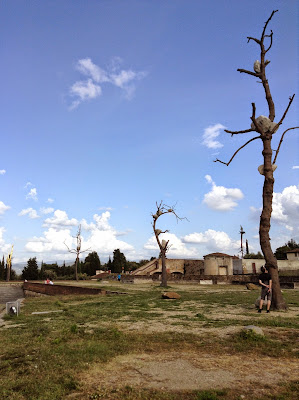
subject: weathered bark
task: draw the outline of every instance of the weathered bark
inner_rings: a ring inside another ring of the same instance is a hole
[[[161,287],[167,287],[167,279],[166,262],[166,255],[164,249],[162,252],[162,268],[161,283]]]
[[[272,153],[271,144],[272,134],[267,134],[263,139],[263,152],[262,152],[264,159],[264,175],[263,198],[263,206],[260,221],[259,235],[260,239],[260,244],[266,263],[266,267],[270,272],[272,279],[272,306],[276,309],[286,309],[287,307],[281,292],[278,271],[277,261],[273,253],[271,246],[269,233],[271,225],[272,204],[274,184],[274,179],[272,167]]]

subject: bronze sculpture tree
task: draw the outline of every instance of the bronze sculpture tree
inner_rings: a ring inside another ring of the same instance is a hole
[[[269,115],[256,117],[256,107],[254,102],[252,105],[251,128],[237,131],[224,130],[232,135],[241,134],[252,132],[257,132],[258,136],[250,139],[236,151],[227,163],[216,158],[215,162],[220,162],[228,166],[239,151],[253,141],[259,139],[262,141],[263,145],[262,155],[265,163],[258,168],[261,175],[264,175],[263,196],[263,205],[260,220],[259,232],[260,244],[265,260],[267,268],[271,274],[273,284],[272,287],[273,293],[272,304],[275,309],[286,309],[287,307],[281,292],[278,271],[277,261],[271,248],[269,232],[270,228],[274,182],[274,178],[273,173],[276,168],[275,164],[285,133],[291,130],[299,128],[299,127],[292,127],[285,130],[281,137],[277,150],[272,149],[271,142],[274,134],[283,122],[294,99],[295,94],[289,97],[289,102],[283,114],[278,122],[274,122],[275,116],[275,106],[266,74],[266,68],[270,62],[265,56],[272,47],[273,37],[272,29],[270,34],[266,34],[267,27],[271,19],[278,10],[274,10],[268,19],[265,23],[260,39],[252,37],[247,37],[248,42],[252,41],[258,44],[260,51],[260,59],[255,61],[253,71],[242,69],[237,69],[241,73],[245,73],[259,79],[262,84],[268,107]],[[268,43],[265,47],[265,38]],[[273,159],[273,150],[275,153],[275,157]]]

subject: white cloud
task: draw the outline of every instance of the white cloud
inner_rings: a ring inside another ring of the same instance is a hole
[[[172,245],[167,253],[168,258],[174,257],[183,258],[198,257],[198,251],[194,248],[188,248],[184,242],[179,238],[175,234],[166,232],[159,236],[160,240],[169,240],[169,245]],[[159,253],[159,248],[154,234],[146,243],[144,246],[144,249],[151,250],[151,253],[158,257]]]
[[[293,166],[292,169],[299,169],[299,166]]]
[[[32,208],[29,208],[21,210],[21,212],[17,215],[22,216],[28,215],[30,219],[35,219],[39,218],[39,214],[38,216],[37,211]]]
[[[41,237],[35,237],[29,240],[25,247],[30,252],[42,253],[42,257],[49,260],[54,259],[73,259],[75,255],[68,252],[66,244],[70,250],[76,248],[76,238],[71,233],[72,225],[77,225],[78,221],[74,218],[68,219],[66,211],[56,210],[53,218],[46,219],[44,226],[50,226]],[[81,250],[96,251],[103,257],[112,256],[114,250],[118,248],[123,252],[134,253],[134,247],[124,241],[117,239],[118,233],[109,223],[110,213],[107,211],[100,215],[95,214],[93,217],[94,222],[89,223],[85,220],[81,220],[81,238],[82,236]],[[80,258],[84,258],[87,254],[83,253]]]
[[[11,208],[11,207],[4,204],[4,202],[0,201],[0,215],[3,214],[4,214],[4,212]]]
[[[83,74],[91,77],[94,81],[98,83],[105,82],[109,81],[109,79],[106,72],[102,69],[93,63],[91,59],[90,58],[86,58],[84,59],[80,59],[77,63],[75,68]]]
[[[212,179],[210,175],[206,175],[205,177],[208,183],[212,184],[212,189],[209,193],[205,194],[203,202],[210,208],[214,210],[221,211],[229,211],[234,209],[238,205],[237,201],[241,200],[244,196],[241,190],[237,188],[226,188],[222,186],[216,186]]]
[[[288,230],[293,232],[295,234],[299,234],[299,186],[294,186],[285,187],[281,193],[273,192],[272,216],[271,221],[279,224],[283,226]],[[250,207],[251,213],[253,217],[257,219],[261,215],[262,208]]]
[[[11,248],[11,244],[5,243],[5,241],[3,237],[4,231],[5,233],[5,229],[4,227],[0,227],[0,252],[3,253],[7,253]]]
[[[0,175],[3,175],[7,172],[5,171],[7,170],[3,169],[1,170],[0,171]]]
[[[59,210],[54,211],[54,216],[45,220],[43,226],[48,226],[57,229],[61,229],[64,227],[75,226],[79,224],[77,220],[74,218],[69,219],[67,214],[65,211]]]
[[[49,203],[53,203],[54,201],[54,199],[50,198],[48,198],[47,201]]]
[[[98,210],[101,211],[111,211],[114,209],[111,207],[99,207]]]
[[[27,189],[28,187],[32,186],[32,184],[29,180],[25,185],[25,186],[23,187]]]
[[[40,212],[43,214],[49,214],[53,212],[54,212],[54,208],[50,207],[42,207],[41,209],[40,207]]]
[[[37,201],[38,200],[37,195],[37,190],[36,188],[32,188],[28,194],[26,195],[26,199],[31,199],[35,201]]]
[[[185,236],[183,239],[184,243],[202,244],[204,245],[206,249],[210,252],[225,252],[234,253],[239,250],[240,244],[238,240],[234,240],[230,238],[226,232],[221,231],[217,231],[210,229],[202,233],[196,232]]]
[[[102,92],[102,90],[100,86],[96,84],[90,79],[86,80],[88,81],[79,81],[74,83],[70,89],[70,91],[71,95],[77,97],[77,98],[72,104],[70,108],[73,109],[77,107],[81,102],[88,100],[93,99],[100,96]]]
[[[78,81],[73,84],[70,89],[70,94],[74,99],[69,109],[72,110],[78,107],[82,102],[99,97],[102,93],[102,87],[98,84],[109,84],[117,87],[123,90],[127,98],[130,99],[133,95],[135,88],[134,82],[138,80],[142,79],[146,76],[146,72],[142,71],[143,72],[133,71],[132,69],[124,70],[125,69],[120,70],[120,65],[121,59],[117,58],[113,59],[111,64],[107,71],[93,63],[93,61],[89,58],[80,59],[76,64],[76,69],[84,75],[90,78],[84,81]]]
[[[219,124],[212,125],[206,128],[204,131],[202,144],[209,148],[214,149],[220,148],[223,147],[223,143],[222,145],[218,140],[215,139],[220,135],[221,130],[226,128],[223,125],[218,123]]]

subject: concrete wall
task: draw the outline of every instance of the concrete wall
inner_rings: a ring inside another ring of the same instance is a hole
[[[265,260],[263,259],[243,259],[242,262],[243,268],[243,272],[246,273],[254,273],[254,263],[256,268],[256,273],[260,274],[260,270],[261,266],[265,265]],[[299,271],[299,260],[278,260],[278,270],[295,270]]]
[[[56,285],[45,284],[30,282],[24,282],[23,286],[24,292],[28,291],[45,294],[46,295],[74,295],[72,294],[81,295],[87,295],[91,294],[98,295],[102,295],[111,294],[117,292],[112,292],[101,289],[72,286],[55,284]]]
[[[162,259],[157,259],[148,263],[141,267],[137,270],[133,272],[133,275],[151,275],[155,273],[161,273],[162,269]],[[166,269],[168,274],[177,273],[185,274],[184,273],[184,266],[185,260],[183,259],[166,259]]]
[[[204,271],[205,275],[233,275],[233,261],[232,257],[206,256],[204,260]]]

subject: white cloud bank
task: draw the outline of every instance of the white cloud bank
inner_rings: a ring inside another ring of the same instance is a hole
[[[205,248],[210,252],[220,252],[237,253],[239,249],[240,245],[239,241],[231,239],[226,232],[221,231],[217,231],[209,229],[202,233],[197,233],[197,232],[187,235],[183,238],[183,242],[188,243],[204,245]]]
[[[218,123],[219,124],[212,125],[206,128],[204,131],[202,144],[211,149],[215,149],[223,147],[223,144],[216,140],[220,134],[221,130],[225,129],[225,125],[224,127],[223,125]]]
[[[288,230],[293,232],[294,235],[299,234],[299,186],[292,185],[294,186],[285,187],[281,193],[273,192],[273,202],[272,221],[279,224],[283,226]],[[255,217],[259,217],[261,210],[251,206],[251,211]]]
[[[170,257],[179,258],[190,258],[194,257],[194,258],[198,257],[198,251],[194,247],[188,248],[184,242],[179,238],[175,234],[166,232],[159,236],[160,240],[169,240],[170,249],[167,253],[167,257],[172,258]],[[150,250],[152,255],[158,257],[160,251],[156,239],[154,235],[146,242],[143,249]]]
[[[89,251],[97,251],[101,257],[107,257],[113,254],[113,250],[118,248],[124,252],[134,252],[133,246],[117,238],[118,232],[109,224],[110,214],[108,210],[100,215],[96,214],[93,217],[93,222],[88,223],[84,218],[81,222],[74,218],[69,218],[66,212],[61,210],[56,210],[53,217],[45,220],[43,226],[48,227],[41,237],[34,237],[27,242],[25,249],[32,253],[40,253],[44,260],[51,260],[55,259],[59,260],[63,259],[68,260],[74,258],[74,254],[69,253],[68,248],[73,250],[76,246],[76,240],[72,231],[77,226],[81,223],[82,232],[81,230],[82,241],[81,250],[88,250],[88,252],[82,254],[81,259],[85,258]]]
[[[3,214],[4,214],[4,212],[11,208],[11,207],[4,204],[4,202],[0,201],[0,215]]]
[[[5,229],[4,227],[0,227],[0,252],[3,253],[7,253],[11,248],[11,244],[5,243],[5,241],[3,237],[4,231],[5,233]]]
[[[75,68],[82,74],[88,78],[86,81],[79,80],[72,85],[69,92],[74,99],[69,109],[72,110],[78,107],[82,102],[97,98],[102,95],[102,84],[110,84],[123,90],[127,99],[132,98],[136,88],[134,83],[138,80],[142,79],[146,76],[146,72],[143,71],[139,72],[134,71],[131,69],[126,70],[120,69],[121,59],[119,58],[115,58],[112,66],[107,71],[93,63],[89,57],[84,59],[81,59],[76,63]]]
[[[208,183],[212,183],[212,190],[206,194],[205,194],[203,202],[210,208],[214,210],[221,211],[230,211],[234,209],[238,205],[237,201],[241,200],[244,196],[241,190],[237,188],[226,188],[223,186],[216,186],[212,179],[210,175],[206,175],[205,177]]]

